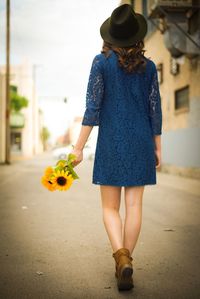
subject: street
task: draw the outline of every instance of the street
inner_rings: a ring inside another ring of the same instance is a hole
[[[143,220],[141,232],[133,256],[134,278],[135,288],[130,291],[118,292],[114,272],[114,260],[112,256],[112,250],[103,224],[99,186],[91,184],[93,161],[85,160],[75,168],[81,179],[75,181],[69,190],[65,192],[50,192],[41,185],[40,180],[44,170],[49,165],[54,165],[55,161],[48,152],[34,158],[15,162],[11,165],[0,165],[0,225],[1,229],[0,240],[0,299],[77,299],[82,298],[107,299],[126,298],[149,299],[195,299],[200,298],[199,278],[200,274],[200,253],[199,246],[200,240],[199,227],[200,185],[198,181],[190,179],[162,173],[157,173],[158,184],[153,186],[146,186],[143,199]],[[124,203],[122,197],[121,208],[121,214],[124,219]]]

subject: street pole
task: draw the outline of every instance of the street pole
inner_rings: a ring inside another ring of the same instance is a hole
[[[35,107],[36,98],[35,100],[36,94],[36,71],[37,65],[34,64],[32,67],[32,77],[33,81],[32,90],[32,114],[33,112],[32,117],[33,115],[32,120],[32,124],[33,132],[32,130],[33,138],[32,136],[33,144],[33,155],[37,154],[36,153],[36,128],[35,130],[36,122],[36,110],[35,112],[36,106]]]
[[[10,0],[7,0],[6,3],[6,137],[5,156],[5,162],[6,164],[10,164]]]
[[[36,144],[37,142],[38,125],[38,109],[37,103],[38,105],[37,99],[37,95],[36,76],[36,72],[39,67],[42,67],[42,64],[33,64],[32,69],[32,78],[33,82],[32,89],[32,105],[33,109],[32,110],[32,114],[33,134],[33,154],[34,156],[37,152]]]

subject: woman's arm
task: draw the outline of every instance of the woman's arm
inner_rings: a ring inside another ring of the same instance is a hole
[[[156,150],[162,151],[161,150],[161,135],[154,135],[155,146]]]
[[[157,71],[155,63],[153,61],[152,65],[152,69],[151,80],[149,96],[149,112],[150,122],[152,130],[154,136],[155,150],[156,164],[156,168],[160,167],[161,165],[161,144],[162,124],[162,109],[160,92],[159,87]]]
[[[85,145],[92,130],[93,126],[88,126],[82,125],[79,136],[75,145],[74,144],[74,149],[79,150],[83,150]]]
[[[91,132],[93,128],[93,126],[82,125],[81,128],[76,144],[75,144],[71,153],[75,155],[76,155],[77,159],[72,163],[74,167],[75,166],[78,165],[83,159],[83,150],[86,143]]]
[[[99,120],[101,105],[103,97],[104,89],[103,72],[103,68],[101,58],[99,55],[96,55],[93,61],[91,68],[87,89],[86,98],[86,108],[83,117],[82,121],[82,125],[79,136],[72,152],[77,158],[73,163],[74,167],[75,166],[80,163],[83,159],[83,150],[89,136],[92,130],[93,126],[99,126]]]
[[[161,165],[161,135],[154,135],[155,148],[156,162],[156,168],[160,167]]]

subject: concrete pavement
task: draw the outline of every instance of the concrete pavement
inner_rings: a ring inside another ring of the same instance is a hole
[[[118,293],[114,271],[114,261],[111,248],[102,220],[101,204],[99,186],[91,184],[93,161],[84,161],[75,168],[81,179],[75,181],[70,190],[63,192],[48,192],[40,183],[44,168],[56,163],[47,153],[33,159],[22,161],[17,161],[8,166],[0,166],[0,299],[76,299],[80,298],[109,299],[123,298],[150,299],[195,299],[200,298],[199,282],[199,245],[200,241],[199,230],[199,213],[200,197],[199,182],[185,178],[158,173],[158,184],[154,186],[146,186],[143,201],[143,220],[141,232],[137,245],[133,254],[134,276],[135,286],[134,290]],[[122,218],[124,218],[124,203],[122,197],[121,212]]]

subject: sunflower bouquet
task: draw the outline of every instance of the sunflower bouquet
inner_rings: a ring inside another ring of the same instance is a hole
[[[41,182],[45,188],[46,187],[49,191],[56,191],[54,190],[64,191],[70,188],[72,184],[75,179],[79,179],[79,177],[76,173],[73,168],[72,162],[77,159],[75,155],[70,153],[68,155],[66,160],[59,160],[56,164],[55,166],[48,166],[45,170],[45,172],[41,179]]]

